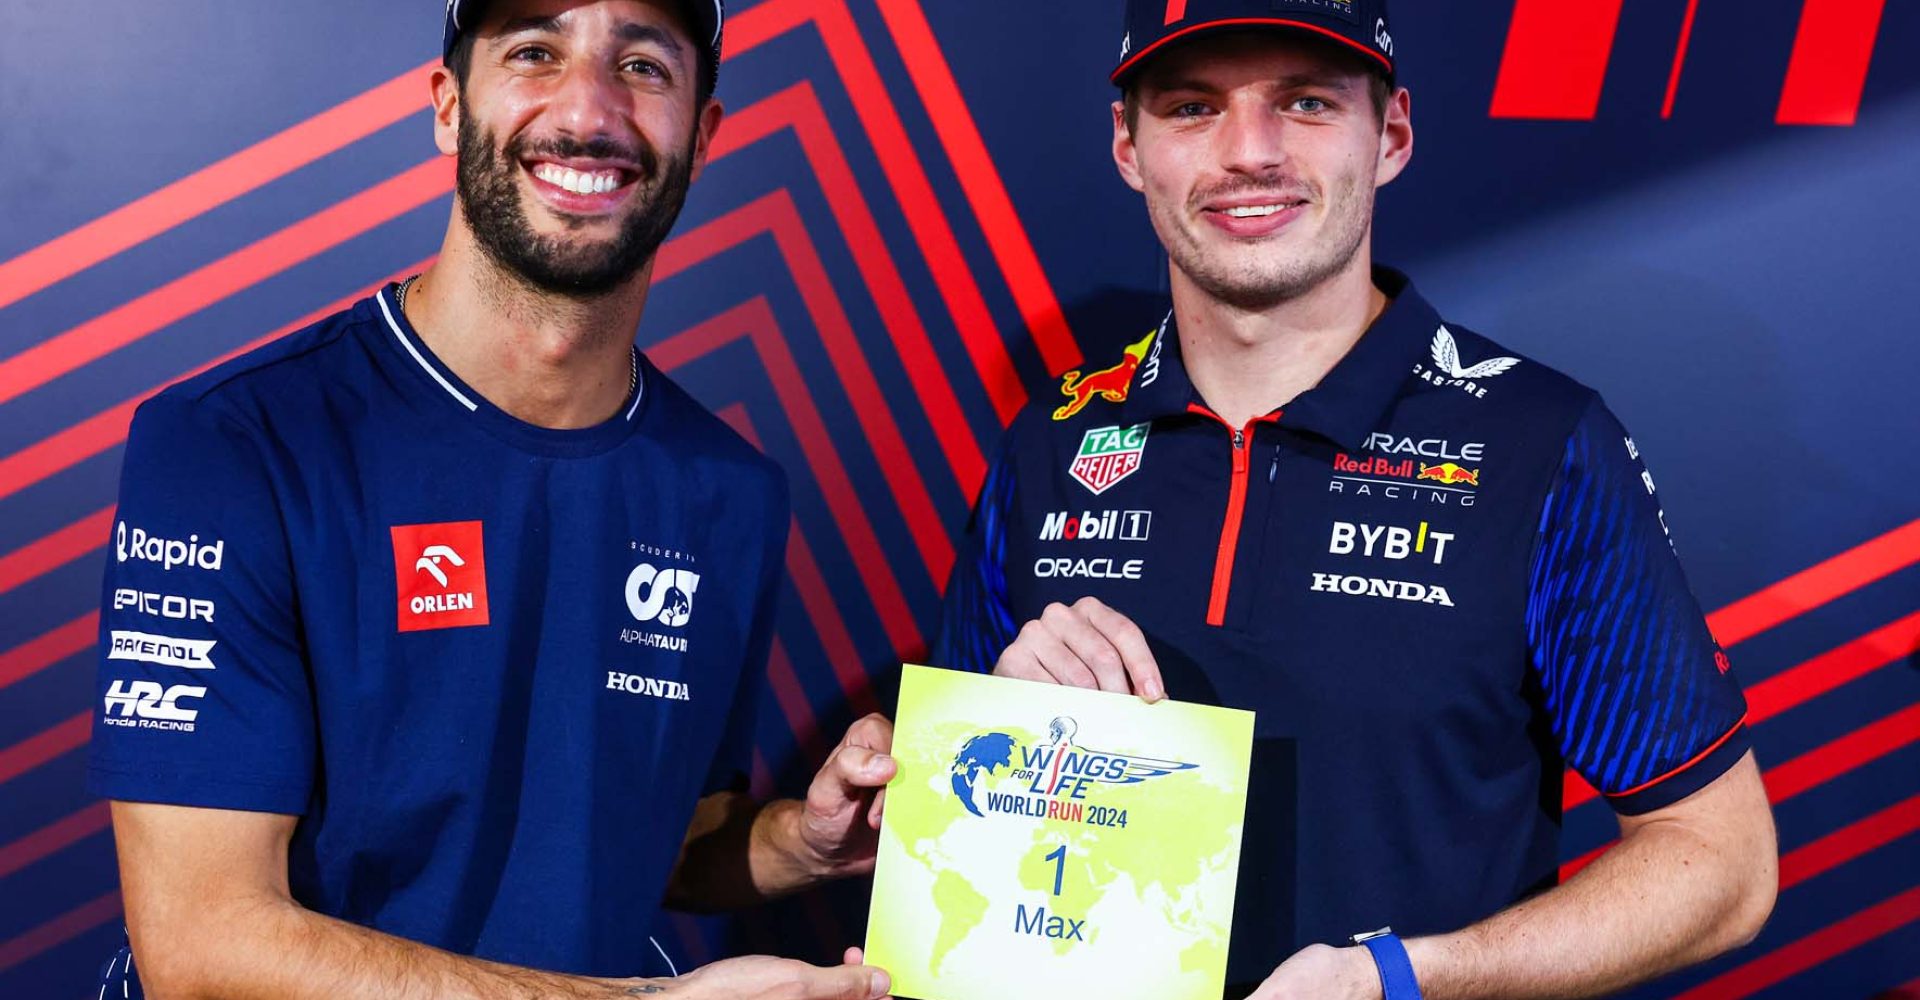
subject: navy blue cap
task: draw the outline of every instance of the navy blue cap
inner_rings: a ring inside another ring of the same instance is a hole
[[[720,58],[725,13],[723,0],[686,0],[684,7],[690,19],[696,40],[706,42],[708,59],[705,69],[710,87],[715,79]],[[461,34],[477,25],[483,14],[487,0],[447,0],[443,37],[443,63],[450,64],[451,56]]]
[[[1386,0],[1126,0],[1126,30],[1121,49],[1121,61],[1109,76],[1112,83],[1122,87],[1147,57],[1177,41],[1220,32],[1270,28],[1318,36],[1361,54],[1392,83],[1396,68]]]

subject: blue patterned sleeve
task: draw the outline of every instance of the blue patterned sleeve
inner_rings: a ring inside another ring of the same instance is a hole
[[[946,591],[941,624],[930,655],[932,665],[980,673],[990,672],[1006,647],[1012,643],[1017,631],[1009,601],[1005,569],[1007,549],[1007,523],[1012,511],[1014,482],[1010,449],[1004,444],[991,468],[967,527],[967,532]]]
[[[1671,546],[1651,478],[1624,428],[1596,397],[1569,436],[1560,468],[1543,507],[1530,568],[1527,636],[1553,726],[1566,761],[1603,794],[1619,813],[1639,814],[1678,802],[1725,772],[1749,750],[1744,695],[1728,673],[1728,659],[1712,637]]]

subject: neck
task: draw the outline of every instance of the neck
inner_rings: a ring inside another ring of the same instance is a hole
[[[1363,250],[1347,268],[1297,297],[1256,309],[1246,309],[1222,301],[1199,288],[1177,267],[1171,273],[1174,309],[1184,364],[1197,391],[1215,413],[1236,428],[1280,408],[1319,383],[1387,307],[1388,298],[1373,285],[1370,254]]]
[[[587,300],[557,295],[533,287],[486,256],[472,238],[457,211],[440,256],[413,285],[404,304],[408,319],[430,350],[462,380],[500,409],[529,424],[552,429],[579,429],[604,422],[628,405],[633,343],[649,290],[652,262],[608,294]]]

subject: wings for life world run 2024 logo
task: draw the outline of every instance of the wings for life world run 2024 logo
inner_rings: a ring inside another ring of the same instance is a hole
[[[1104,786],[1139,784],[1174,772],[1196,770],[1199,765],[1130,754],[1095,750],[1074,743],[1079,724],[1068,716],[1051,720],[1045,745],[1024,745],[1006,732],[988,732],[967,739],[952,761],[950,782],[953,793],[966,810],[978,818],[993,813],[1124,828],[1127,821],[1126,810],[1091,801]],[[997,788],[986,788],[988,779],[996,779]]]

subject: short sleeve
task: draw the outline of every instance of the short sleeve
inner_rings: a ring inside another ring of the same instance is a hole
[[[112,799],[293,814],[305,812],[314,781],[316,741],[312,689],[302,650],[287,538],[259,446],[235,422],[215,414],[213,404],[164,395],[141,406],[129,432],[103,590],[89,784],[94,793]]]
[[[990,673],[1002,653],[1014,640],[1017,630],[1009,603],[1005,566],[1007,555],[1007,528],[1014,500],[1014,479],[1010,447],[1004,443],[986,478],[968,525],[944,598],[941,624],[930,654],[932,665],[980,673]]]
[[[1543,507],[1530,569],[1527,635],[1553,727],[1566,760],[1622,813],[1639,814],[1677,802],[1723,774],[1749,749],[1744,695],[1727,672],[1728,660],[1710,633],[1670,543],[1652,481],[1631,438],[1597,397],[1570,433],[1559,469]]]
[[[723,725],[723,730],[701,790],[702,796],[729,791],[745,791],[749,786],[759,711],[768,689],[768,668],[777,618],[781,584],[785,574],[785,556],[792,518],[788,490],[783,475],[776,474],[777,485],[767,519],[769,529],[755,596],[753,621],[738,682]]]

